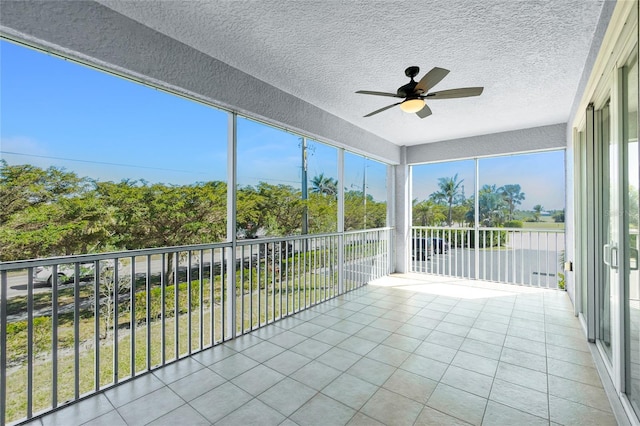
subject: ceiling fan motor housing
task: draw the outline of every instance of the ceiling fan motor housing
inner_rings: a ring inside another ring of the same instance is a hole
[[[412,81],[400,87],[397,91],[398,96],[404,97],[408,97],[412,95],[417,95],[415,92],[415,88],[417,84],[417,82],[413,81],[413,78]]]
[[[405,85],[401,86],[397,91],[398,96],[407,98],[413,95],[419,95],[415,92],[415,88],[418,83],[414,81],[414,77],[418,75],[420,68],[417,66],[411,66],[405,69],[405,75],[411,79],[411,81]]]

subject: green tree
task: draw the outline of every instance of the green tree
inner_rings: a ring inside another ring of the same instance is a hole
[[[370,229],[386,226],[386,211],[387,207],[386,202],[376,202],[371,194],[366,194],[366,203],[362,191],[353,190],[347,191],[345,189],[344,199],[345,207],[344,222],[345,230]]]
[[[513,215],[515,208],[515,206],[520,205],[525,198],[525,193],[521,192],[521,188],[519,184],[507,184],[498,189],[508,206],[508,220],[513,220]]]
[[[4,261],[96,252],[109,245],[111,234],[109,226],[112,221],[112,209],[105,207],[101,201],[92,192],[81,196],[66,199],[62,199],[55,203],[49,203],[30,206],[15,214],[5,223],[0,228],[0,258]]]
[[[479,221],[482,226],[490,227],[499,226],[504,222],[504,214],[507,209],[507,205],[498,189],[495,185],[485,185],[478,191]],[[474,221],[475,209],[472,203],[467,215],[467,221],[471,223]]]
[[[311,179],[311,191],[312,193],[328,195],[333,196],[337,196],[338,181],[333,178],[325,176],[323,172],[319,175],[315,176]]]
[[[175,185],[156,184],[150,185],[145,181],[124,180],[118,183],[100,181],[97,185],[97,191],[107,204],[115,207],[114,241],[116,246],[126,249],[133,249],[201,243],[224,240],[226,233],[226,182],[210,182],[179,186]]]
[[[86,192],[91,183],[88,179],[78,177],[74,172],[67,172],[63,169],[50,166],[47,170],[31,165],[10,165],[4,160],[0,160],[0,210],[0,225],[8,221],[13,214],[20,212],[29,207],[55,202],[64,197],[69,197]]]
[[[311,193],[307,202],[308,210],[309,229],[310,233],[322,233],[337,232],[337,198],[325,194]]]
[[[386,202],[381,202],[375,201],[372,195],[367,195],[366,214],[366,228],[368,229],[384,227],[386,226],[387,205]]]
[[[260,182],[256,187],[248,186],[237,189],[237,219],[238,229],[245,233],[248,238],[254,238],[259,230],[265,231],[267,235],[280,236],[300,233],[301,229],[302,214],[306,203],[302,200],[300,191],[290,186],[281,184],[275,185],[264,182]]]
[[[0,161],[0,199],[2,203],[0,227],[0,260],[5,261],[63,255],[79,254],[98,251],[109,243],[112,233],[110,229],[113,211],[100,200],[95,191],[95,184],[88,179],[79,177],[74,173],[66,172],[62,169],[51,167],[45,170],[31,165],[10,166],[4,161]]]
[[[453,221],[461,226],[464,226],[466,219],[467,212],[469,211],[469,207],[468,203],[465,202],[464,204],[454,206],[453,208],[452,217]]]
[[[412,220],[414,226],[432,226],[440,224],[446,220],[446,216],[445,212],[446,206],[440,204],[436,204],[433,200],[426,200],[419,202],[417,200],[413,200],[413,209]]]
[[[539,223],[541,214],[544,208],[542,205],[538,204],[534,206],[533,205],[534,217],[534,221]]]
[[[345,212],[344,217],[344,224],[345,230],[351,230],[364,229],[365,225],[364,221],[365,215],[365,206],[363,200],[363,195],[362,191],[357,191],[353,190],[347,191],[345,189],[344,196],[344,208]]]
[[[155,184],[151,185],[144,181],[124,180],[118,183],[100,181],[97,185],[97,191],[106,204],[114,208],[113,244],[120,249],[134,249],[203,243],[223,240],[226,235],[226,182],[210,182],[179,186],[175,185]],[[171,274],[174,268],[173,258],[169,255],[166,273]]]
[[[261,200],[261,196],[257,189],[251,186],[245,186],[237,189],[236,201],[237,205],[237,212],[236,217],[237,231],[247,238],[256,238],[258,231],[266,225],[266,217],[260,209]]]
[[[431,199],[437,202],[443,203],[448,206],[448,217],[447,222],[450,227],[453,222],[453,205],[463,203],[462,188],[462,184],[464,180],[458,180],[458,174],[456,174],[452,177],[444,178],[439,178],[438,181],[439,190],[430,195]]]
[[[279,236],[296,234],[300,233],[304,203],[301,197],[301,192],[288,185],[279,184],[275,185],[264,182],[260,182],[257,188],[260,195],[260,200],[258,207],[265,218],[262,222],[266,224],[267,235]]]
[[[565,213],[564,208],[563,210],[557,211],[554,213],[553,218],[556,223],[564,223],[565,219]]]

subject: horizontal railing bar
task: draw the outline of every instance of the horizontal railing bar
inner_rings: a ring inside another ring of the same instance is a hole
[[[5,270],[24,269],[28,267],[45,266],[50,266],[69,263],[87,263],[99,260],[107,260],[135,256],[134,257],[188,251],[204,250],[213,248],[232,247],[230,242],[219,243],[179,246],[152,248],[121,251],[96,254],[89,254],[62,256],[46,258],[22,260],[7,262],[0,262],[0,271]]]
[[[231,242],[214,243],[174,246],[128,250],[95,254],[88,254],[60,256],[46,258],[30,259],[4,262],[0,262],[0,271],[20,269],[25,269],[29,267],[46,266],[50,266],[68,263],[88,263],[93,261],[135,256],[144,256],[187,251],[195,251],[219,248],[224,248],[233,246]],[[249,239],[238,239],[236,243],[239,246],[243,245],[262,244],[274,242],[295,241],[328,236],[337,236],[341,233],[325,233],[320,234],[290,235],[292,236]],[[351,235],[369,233],[382,230],[393,230],[388,227],[362,230],[346,231],[342,235]]]
[[[565,229],[546,229],[526,228],[496,227],[479,227],[478,229],[481,231],[494,231],[517,232],[528,232],[551,233],[556,233],[561,234],[565,233]],[[468,230],[472,231],[475,229],[472,227],[449,227],[445,226],[441,227],[433,226],[414,226],[411,228],[418,230],[453,230],[464,231]]]

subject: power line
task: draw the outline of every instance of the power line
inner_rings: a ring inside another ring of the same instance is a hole
[[[29,157],[50,159],[74,162],[107,165],[114,166],[127,167],[141,169],[146,169],[164,171],[168,171],[184,173],[205,174],[207,173],[203,172],[197,172],[190,170],[183,170],[146,166],[118,163],[107,162],[88,160],[76,159],[60,157],[49,156],[30,154],[0,150],[0,154],[6,154],[24,156]]]
[[[77,159],[42,155],[30,154],[8,151],[4,151],[0,150],[0,154],[18,155],[28,157],[40,158],[57,160],[84,163],[105,165],[125,167],[140,169],[145,169],[163,171],[168,171],[184,173],[201,174],[205,175],[207,173],[200,171],[196,171],[175,169],[165,168],[146,166],[118,163],[98,161]],[[254,179],[260,181],[274,181],[288,183],[300,183],[296,180],[289,180],[249,176],[238,176],[247,179]]]

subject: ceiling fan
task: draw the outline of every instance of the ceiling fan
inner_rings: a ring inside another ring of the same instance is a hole
[[[405,98],[405,100],[382,108],[365,115],[364,117],[369,117],[384,111],[395,106],[399,105],[404,112],[411,113],[415,113],[421,118],[425,118],[432,114],[432,112],[425,102],[425,99],[447,99],[477,96],[483,92],[483,87],[471,87],[446,90],[438,92],[430,92],[428,91],[441,81],[450,71],[442,68],[434,67],[417,82],[413,78],[419,74],[419,67],[415,66],[410,66],[405,71],[405,75],[411,79],[411,81],[397,89],[397,94],[392,93],[373,91],[359,90],[354,93],[399,98]]]

